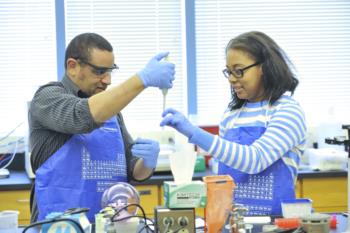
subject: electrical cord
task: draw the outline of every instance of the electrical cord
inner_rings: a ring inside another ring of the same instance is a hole
[[[166,225],[164,232],[165,233],[167,233],[171,223],[169,221]]]
[[[182,226],[180,227],[174,231],[172,232],[175,233],[176,233],[185,228],[186,228],[186,226]],[[165,231],[165,233],[166,233],[166,232]]]
[[[20,138],[14,141],[7,143],[7,145],[1,145],[0,148],[2,148],[2,150],[4,150],[3,148],[5,148],[14,143],[15,143],[15,145],[12,154],[10,153],[6,154],[8,153],[3,154],[0,158],[0,168],[4,169],[8,167],[12,162],[13,161],[18,149],[19,142],[22,142],[23,138],[23,137]],[[3,141],[9,137],[15,130],[21,126],[24,122],[22,122],[19,124],[13,129],[4,136],[5,137],[0,138],[0,142]]]
[[[145,225],[136,233],[141,233],[145,228],[146,230],[147,225]],[[148,229],[152,232],[155,232],[151,229]],[[153,224],[153,226],[154,226],[154,225]]]
[[[135,217],[143,218],[145,226],[141,228],[141,230],[146,229],[147,233],[148,233],[150,229],[150,231],[153,232],[153,231],[149,226],[149,224],[147,224],[147,218],[144,210],[142,206],[138,204],[134,203],[130,204],[128,204],[117,210],[115,214],[111,217],[111,222],[114,222],[121,221],[128,218]],[[142,212],[142,216],[130,216],[123,218],[119,219],[115,219],[121,212],[122,211],[132,206],[136,206],[136,207],[140,208],[141,212]],[[152,225],[154,225],[153,221],[151,221],[152,223]],[[139,232],[141,232],[140,230]]]
[[[18,146],[18,141],[20,140],[16,140],[16,142],[14,150],[12,154],[13,155],[8,156],[4,156],[0,158],[0,168],[4,169],[8,167],[12,162],[13,161],[15,156],[17,152]],[[6,160],[10,160],[4,165],[2,163]]]
[[[24,122],[21,122],[21,123],[17,125],[17,126],[4,136],[1,138],[0,137],[0,141],[2,141],[10,136],[15,130],[21,126]]]

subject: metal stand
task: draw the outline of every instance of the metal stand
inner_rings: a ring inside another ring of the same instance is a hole
[[[347,217],[348,221],[347,230],[343,233],[350,233],[350,220],[349,216],[350,210],[350,168],[349,170],[350,162],[350,151],[349,149],[348,161],[347,170],[348,168],[348,173],[347,177],[348,183],[348,213]],[[350,138],[350,129],[348,127],[349,136],[349,140]]]
[[[348,153],[348,160],[347,167],[348,173],[347,177],[348,183],[348,211],[347,220],[348,218],[347,230],[344,232],[342,233],[350,233],[350,220],[349,216],[350,210],[350,168],[349,170],[350,164],[350,125],[342,125],[342,129],[346,129],[348,132],[348,139],[346,140],[338,140],[337,138],[331,139],[328,138],[324,141],[328,144],[334,144],[339,145],[344,144],[345,146],[345,151],[349,152]]]
[[[348,213],[347,217],[348,221],[347,230],[343,233],[350,233],[350,220],[349,216],[350,210],[350,168],[349,170],[350,164],[350,125],[344,125],[343,124],[342,129],[347,129],[348,131],[348,140],[346,141],[344,141],[345,149],[346,150],[348,151],[348,162],[347,167],[348,173],[347,177],[348,183]]]

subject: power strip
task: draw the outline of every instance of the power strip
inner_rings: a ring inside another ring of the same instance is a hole
[[[191,208],[187,209],[171,209],[161,206],[155,207],[155,233],[172,233],[176,232],[181,233],[195,233],[195,209]]]

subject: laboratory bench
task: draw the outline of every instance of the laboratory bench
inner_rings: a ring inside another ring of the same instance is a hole
[[[296,185],[296,194],[297,198],[310,198],[313,202],[313,207],[316,212],[347,212],[347,171],[323,171],[301,170],[298,175],[298,179]],[[19,221],[20,225],[28,224],[30,219],[29,210],[29,203],[30,191],[33,180],[29,179],[25,171],[10,171],[10,178],[0,179],[0,210],[11,209],[20,210]],[[131,184],[135,186],[140,195],[141,205],[145,210],[147,217],[153,217],[154,211],[154,207],[158,205],[163,205],[163,182],[173,180],[173,178],[170,172],[165,173],[155,173],[149,180],[142,182],[132,182]],[[208,169],[207,171],[194,173],[193,180],[202,180],[203,176],[213,175]],[[196,209],[196,215],[200,216],[204,216],[204,208]]]
[[[344,233],[347,229],[347,217],[346,217],[341,214],[335,214],[337,221],[337,225],[335,229],[330,229],[329,233]],[[267,223],[265,224],[253,224],[253,229],[252,227],[251,233],[261,233],[263,225],[271,225]],[[36,228],[30,228],[32,229],[28,229],[26,233],[39,233],[40,229]],[[19,227],[17,231],[17,233],[22,233],[22,232],[24,228],[23,227]],[[202,233],[204,232],[202,228],[200,229],[196,229],[196,233]],[[136,231],[139,233],[149,233],[152,231],[148,231],[145,230],[141,231]],[[140,229],[143,228],[144,225],[140,224],[138,228],[138,230],[142,230]],[[224,233],[229,233],[229,230],[225,229],[221,232]],[[92,233],[96,232],[95,231],[93,226],[92,231]]]

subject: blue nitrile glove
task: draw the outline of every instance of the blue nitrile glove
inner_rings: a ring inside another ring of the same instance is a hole
[[[175,129],[189,138],[192,136],[197,127],[196,127],[189,122],[189,121],[183,114],[176,110],[172,108],[167,108],[162,114],[163,120],[161,121],[160,126],[164,126],[166,125],[171,127]]]
[[[143,139],[139,138],[135,140],[135,144],[133,145],[131,149],[132,155],[141,158],[143,158],[144,166],[148,168],[153,169],[156,167],[158,157],[160,150],[159,143],[153,140],[147,139]]]
[[[169,52],[164,52],[158,54],[151,59],[145,67],[145,68],[138,72],[138,75],[142,81],[144,85],[144,87],[148,87],[150,86],[154,87],[158,87],[161,89],[167,89],[172,88],[175,72],[175,66],[174,64],[167,61],[160,61],[164,58],[168,56]]]
[[[195,126],[191,123],[189,121],[183,114],[176,110],[172,108],[167,108],[162,114],[163,120],[161,121],[160,126],[164,126],[166,125],[171,127],[175,129],[187,137],[188,137],[190,143],[196,144],[205,150],[208,151],[214,139],[214,135],[211,134],[198,127]]]

